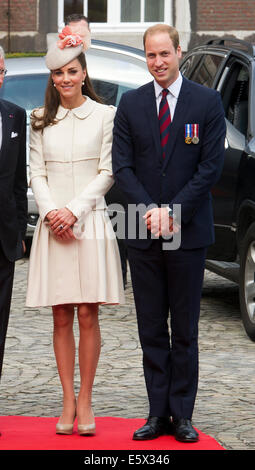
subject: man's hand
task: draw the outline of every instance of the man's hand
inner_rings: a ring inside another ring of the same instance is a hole
[[[154,208],[146,212],[144,217],[147,227],[156,238],[163,237],[171,237],[173,234],[178,232],[180,228],[178,224],[175,223],[172,217],[169,217],[168,211],[166,207],[161,208]]]

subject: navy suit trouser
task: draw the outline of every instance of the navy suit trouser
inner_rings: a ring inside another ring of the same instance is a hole
[[[1,379],[4,351],[5,343],[9,318],[12,291],[13,283],[14,271],[15,263],[8,260],[3,252],[0,241],[0,377]]]
[[[162,240],[153,240],[150,248],[145,250],[128,247],[128,254],[137,315],[139,336],[143,352],[143,362],[145,379],[149,401],[151,416],[182,418],[191,419],[197,391],[198,379],[198,325],[200,310],[200,304],[205,262],[206,249],[202,248],[191,250],[162,250]]]

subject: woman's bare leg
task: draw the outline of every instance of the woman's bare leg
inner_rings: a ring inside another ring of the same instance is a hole
[[[80,332],[79,353],[79,359],[81,382],[79,395],[77,403],[77,412],[78,424],[90,424],[94,422],[93,414],[91,406],[92,402],[92,389],[95,376],[101,348],[101,338],[98,317],[98,304],[80,304],[78,307],[78,316]]]
[[[60,418],[59,423],[64,424],[70,424],[73,422],[75,414],[76,402],[74,388],[74,377],[75,355],[75,343],[73,331],[74,309],[73,305],[59,305],[53,307],[54,330],[53,335],[53,341],[54,349],[59,375],[63,390],[63,410]]]

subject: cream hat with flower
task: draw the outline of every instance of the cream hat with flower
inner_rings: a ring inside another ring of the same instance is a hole
[[[90,38],[90,33],[88,30],[86,35],[82,30],[81,34],[73,33],[70,27],[66,26],[59,35],[60,40],[50,46],[47,53],[45,57],[45,61],[46,65],[49,70],[55,70],[60,68],[67,64],[73,60],[81,54],[79,53],[85,52],[90,46],[91,41]]]

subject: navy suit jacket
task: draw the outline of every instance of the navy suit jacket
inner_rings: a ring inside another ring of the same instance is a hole
[[[112,152],[113,170],[116,182],[125,195],[127,204],[162,205],[168,205],[181,204],[181,247],[185,249],[193,249],[208,246],[214,242],[213,216],[211,196],[210,190],[220,176],[224,158],[225,120],[220,96],[218,92],[192,82],[183,77],[183,82],[177,102],[173,119],[170,125],[170,135],[164,161],[161,152],[159,126],[153,81],[135,90],[131,90],[122,95],[116,114],[113,133],[113,147]],[[199,124],[199,144],[185,144],[185,124]],[[146,249],[151,244],[151,239],[142,240],[137,237],[132,239],[127,239],[128,244],[137,248]],[[137,217],[137,223],[144,224],[142,211]],[[128,215],[126,210],[126,224],[128,224]]]
[[[26,114],[25,110],[10,102],[0,99],[0,110],[2,118],[2,145],[0,151],[0,243],[7,259],[14,261],[23,256],[22,241],[25,237],[27,222],[27,186],[26,163]]]

